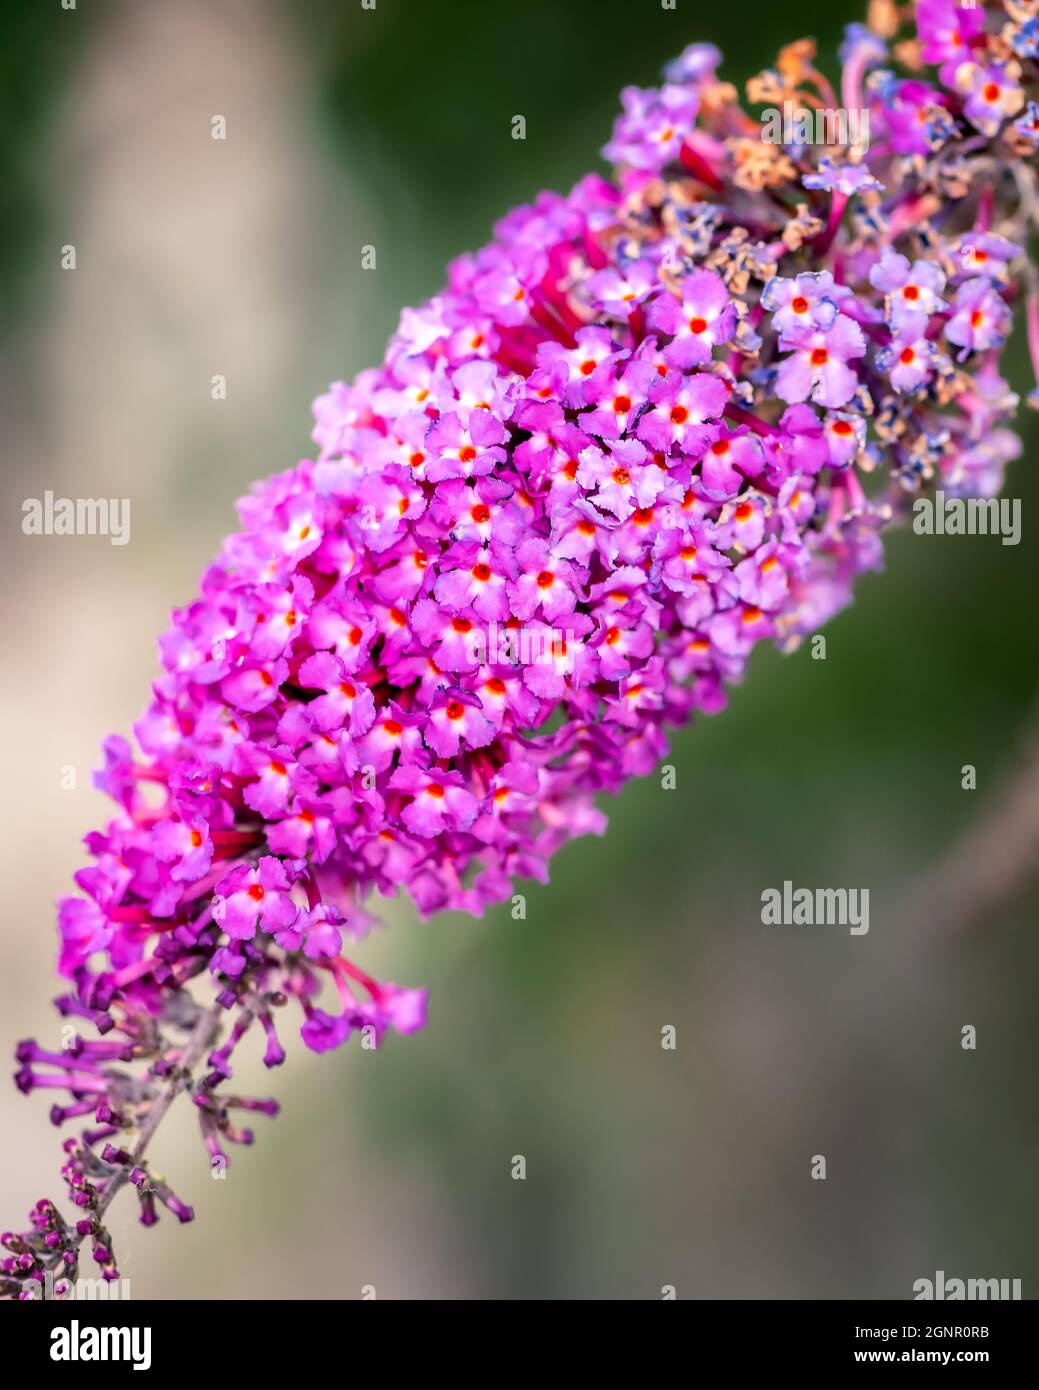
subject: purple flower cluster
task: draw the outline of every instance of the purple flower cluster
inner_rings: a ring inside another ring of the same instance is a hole
[[[911,77],[887,69],[886,37],[854,25],[844,48],[843,102],[870,111],[872,148],[768,146],[717,73],[717,51],[693,45],[657,91],[629,89],[607,154],[617,165],[615,182],[590,174],[566,197],[546,193],[500,222],[493,244],[452,264],[445,292],[404,316],[381,364],[315,402],[314,457],[257,486],[240,505],[242,523],[161,642],[163,670],[131,744],[112,737],[98,782],[120,808],[105,830],[87,837],[93,860],[60,908],[61,971],[73,984],[63,1008],[121,1036],[54,1055],[24,1044],[19,1085],[65,1087],[73,1098],[55,1119],[90,1113],[100,1127],[73,1145],[67,1179],[98,1250],[111,1254],[97,1219],[128,1169],[153,1220],[155,1187],[119,1135],[140,1130],[164,1080],[191,1090],[210,1154],[229,1136],[228,1107],[272,1104],[219,1098],[235,1046],[254,1021],[265,1031],[268,1066],[284,1058],[273,1015],[291,1000],[302,1010],[302,1039],[315,1051],[424,1024],[425,994],[372,980],[342,952],[369,929],[368,895],[405,890],[425,915],[449,907],[479,914],[522,878],[547,879],[549,858],[571,837],[605,828],[595,798],[656,767],[666,750],[665,727],[721,708],[760,639],[792,647],[848,601],[855,576],[881,563],[879,531],[927,486],[961,494],[995,491],[1016,442],[997,426],[1017,405],[996,366],[1010,322],[1036,156],[1034,22],[1022,13],[922,0]],[[204,1077],[193,1079],[169,1030],[206,1029],[180,997],[204,973],[232,1027]],[[6,1237],[12,1281],[74,1259],[78,1244],[51,1204],[39,1206],[30,1234]],[[802,44],[759,83],[814,105],[834,97]],[[110,1062],[148,1058],[146,1080],[130,1082]],[[339,999],[335,1013],[317,1003],[323,980]]]

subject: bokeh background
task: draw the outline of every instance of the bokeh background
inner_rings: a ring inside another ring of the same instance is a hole
[[[1037,704],[1034,415],[1008,487],[1023,500],[1024,539],[892,537],[886,575],[865,580],[856,605],[829,627],[827,660],[760,652],[728,711],[675,737],[676,791],[648,778],[613,800],[608,838],[577,842],[557,858],[550,887],[527,885],[527,920],[444,918],[420,925],[407,904],[393,903],[357,958],[396,981],[431,987],[430,1028],[381,1050],[304,1057],[298,1040],[283,1071],[242,1082],[282,1098],[284,1111],[215,1183],[184,1106],[159,1142],[159,1167],[199,1212],[193,1227],[139,1231],[128,1199],[114,1208],[113,1231],[136,1298],[352,1298],[372,1284],[380,1297],[657,1298],[665,1284],[685,1298],[908,1298],[918,1277],[1021,1277],[1026,1298],[1037,1290],[1036,887],[1027,881],[987,907],[992,867],[956,848],[1018,770]],[[83,859],[80,837],[107,813],[89,778],[106,732],[128,729],[142,708],[169,608],[190,596],[249,482],[308,453],[310,398],[379,358],[401,308],[437,291],[447,259],[488,239],[493,220],[543,187],[567,188],[599,158],[624,82],[653,83],[663,62],[695,38],[719,43],[734,81],[768,63],[780,43],[813,31],[828,64],[857,0],[794,14],[762,0],[727,6],[645,0],[405,0],[174,0],[49,1],[0,9],[0,383],[4,901],[0,927],[0,1055],[27,1034],[56,1042],[53,903]],[[15,1226],[40,1194],[58,1195],[59,1134],[46,1121],[47,1100],[0,1087],[2,1225]],[[760,891],[783,882],[871,888],[870,934],[761,927]],[[59,495],[132,498],[132,542],[22,536],[20,502],[49,488]],[[940,889],[949,856],[978,888],[983,910],[947,921]],[[929,872],[938,888],[904,910],[911,885]],[[1022,392],[1030,385],[1019,343],[1010,374]],[[361,245],[377,246],[378,271],[361,271]],[[978,791],[960,789],[965,763],[978,767]],[[227,141],[210,140],[212,115],[227,117]],[[512,115],[527,116],[527,141],[510,139]],[[828,1157],[827,1181],[810,1180],[814,1154]],[[212,375],[227,376],[227,400],[210,399]],[[64,244],[77,246],[75,273],[58,265]],[[977,1027],[977,1051],[960,1048],[963,1025]],[[510,1178],[515,1154],[527,1157],[527,1181]],[[677,1028],[677,1050],[661,1050],[661,1028]]]

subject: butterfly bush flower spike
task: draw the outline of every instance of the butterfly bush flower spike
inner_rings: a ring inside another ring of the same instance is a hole
[[[809,109],[838,104],[804,40],[748,85],[749,110],[719,74],[718,50],[695,43],[670,65],[660,89],[627,89],[605,156],[615,167],[506,215],[488,246],[453,263],[442,293],[403,316],[381,364],[314,402],[313,456],[253,487],[233,534],[161,641],[161,670],[133,739],[109,738],[97,783],[116,806],[108,824],[85,839],[90,861],[57,911],[67,1048],[20,1043],[16,1081],[22,1092],[49,1094],[53,1123],[72,1126],[61,1166],[72,1215],[42,1199],[22,1231],[4,1233],[0,1293],[29,1299],[50,1279],[67,1288],[86,1255],[111,1280],[119,1274],[105,1213],[121,1187],[135,1188],[143,1225],[193,1212],[151,1168],[147,1151],[166,1109],[182,1091],[191,1095],[207,1160],[224,1165],[276,1102],[234,1092],[238,1049],[254,1034],[273,1069],[291,1032],[317,1053],[412,1033],[426,1023],[425,991],[372,978],[359,963],[382,896],[405,892],[424,916],[449,908],[479,915],[523,878],[546,881],[551,858],[574,836],[604,832],[601,798],[660,764],[669,728],[721,709],[759,641],[791,649],[849,602],[857,576],[882,564],[881,533],[929,491],[989,496],[1020,447],[1006,425],[1018,404],[998,368],[1018,304],[1039,353],[1039,295],[1024,248],[1036,206],[1038,23],[1025,0],[978,6],[922,0],[900,30],[892,6],[873,6],[885,32],[853,24],[842,47],[841,104],[870,114],[868,146],[768,144],[751,109],[781,99]]]

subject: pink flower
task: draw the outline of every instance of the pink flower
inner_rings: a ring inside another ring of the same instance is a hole
[[[255,868],[243,864],[232,871],[215,886],[213,917],[231,938],[244,939],[252,937],[259,927],[266,931],[274,932],[285,929],[295,922],[298,911],[290,896],[290,882],[282,861],[272,856],[263,856]]]

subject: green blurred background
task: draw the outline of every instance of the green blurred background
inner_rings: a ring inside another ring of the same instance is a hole
[[[944,858],[1017,767],[1036,708],[1034,416],[1008,492],[1023,499],[1024,544],[1003,548],[995,538],[890,538],[887,574],[864,581],[856,605],[829,627],[826,661],[762,651],[727,712],[675,736],[676,791],[647,778],[611,802],[608,838],[577,842],[556,859],[551,886],[527,885],[527,918],[417,920],[406,904],[387,904],[387,925],[357,952],[365,967],[431,990],[430,1028],[372,1054],[300,1055],[268,1078],[252,1053],[248,1083],[285,1105],[221,1183],[212,1181],[185,1107],[158,1148],[160,1168],[200,1214],[195,1226],[144,1233],[121,1202],[112,1228],[136,1297],[357,1297],[368,1284],[382,1297],[657,1298],[668,1284],[682,1297],[909,1297],[918,1277],[1019,1277],[1034,1295],[1037,1148],[1034,883],[964,930],[944,932],[941,911],[903,911],[909,884]],[[379,358],[401,308],[437,291],[447,259],[488,239],[493,220],[543,187],[565,189],[598,161],[624,83],[652,84],[662,63],[696,38],[719,44],[733,82],[771,61],[778,45],[811,31],[830,70],[842,23],[860,17],[854,2],[799,14],[756,0],[730,7],[652,0],[380,0],[372,13],[355,0],[81,0],[71,13],[50,1],[4,7],[0,21],[0,294],[6,309],[0,351],[3,536],[6,899],[0,1054],[29,1033],[55,1041],[53,902],[84,857],[78,838],[106,814],[88,779],[103,736],[139,715],[169,608],[190,596],[249,482],[308,453],[310,398]],[[41,1100],[0,1092],[6,1226],[46,1191],[56,1196],[59,1143]],[[761,927],[760,892],[781,882],[871,888],[870,934]],[[132,497],[133,541],[21,536],[21,501],[50,487],[59,495]],[[1022,393],[1031,384],[1018,342],[1010,376]],[[378,271],[360,271],[361,245],[377,246]],[[963,764],[977,765],[978,791],[960,790]],[[227,117],[227,141],[210,140],[212,115]],[[65,244],[77,246],[76,272],[58,268]],[[510,139],[513,115],[527,117],[527,141]],[[228,400],[209,398],[216,373],[227,376]],[[810,1180],[815,1154],[828,1158],[827,1181]],[[959,1046],[965,1024],[979,1030],[975,1053]],[[677,1050],[661,1050],[663,1026],[677,1028]],[[523,1154],[528,1178],[512,1181],[511,1158]],[[66,766],[76,767],[78,791],[60,788]]]

